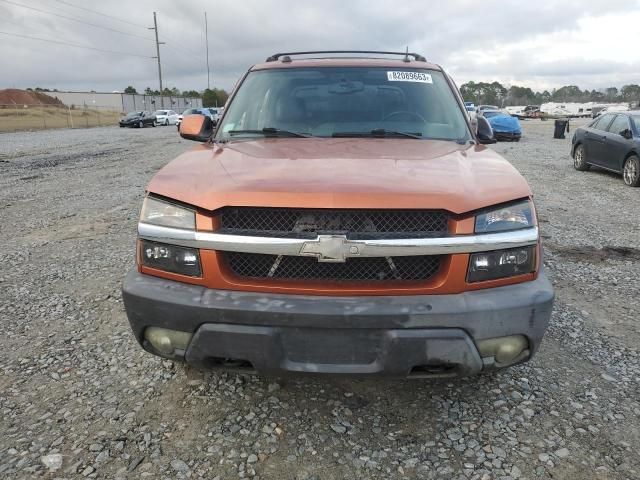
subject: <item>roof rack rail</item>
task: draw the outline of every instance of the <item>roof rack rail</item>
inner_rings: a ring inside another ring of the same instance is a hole
[[[328,50],[324,51],[309,51],[293,52],[277,53],[270,56],[266,59],[266,62],[272,62],[276,61],[281,57],[285,57],[282,61],[291,61],[291,59],[286,60],[286,57],[289,57],[293,55],[328,54],[372,54],[395,55],[400,55],[404,57],[402,61],[410,62],[409,56],[413,57],[417,61],[426,62],[426,58],[420,54],[407,52],[374,51],[358,50]]]

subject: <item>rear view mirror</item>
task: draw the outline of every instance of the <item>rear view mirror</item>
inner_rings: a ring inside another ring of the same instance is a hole
[[[627,128],[627,129],[622,130],[619,134],[626,139],[630,139],[634,136],[633,135],[630,129]]]
[[[190,115],[184,116],[179,129],[181,137],[190,140],[202,142],[206,142],[213,134],[213,123],[210,117],[199,114]]]
[[[487,119],[483,116],[478,116],[476,121],[477,125],[476,137],[480,144],[493,144],[497,142],[494,137],[493,131],[491,126]]]

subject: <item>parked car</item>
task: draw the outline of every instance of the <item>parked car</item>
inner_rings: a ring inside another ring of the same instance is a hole
[[[573,135],[571,152],[576,170],[583,171],[589,170],[593,166],[622,174],[623,180],[626,185],[634,187],[640,187],[640,111],[629,111],[627,112],[607,113],[600,115],[587,125],[577,128]]]
[[[494,136],[497,141],[519,141],[521,137],[522,131],[518,118],[497,110],[484,110],[481,115],[488,120],[493,130]]]
[[[364,52],[311,52],[320,58],[303,58],[295,53],[275,54],[247,71],[232,94],[218,128],[204,115],[184,115],[179,135],[201,143],[160,169],[147,187],[138,226],[137,263],[123,283],[124,306],[135,337],[146,351],[200,368],[216,368],[281,375],[289,372],[425,377],[463,375],[495,370],[529,360],[539,347],[550,318],[554,293],[543,269],[539,231],[531,189],[516,169],[496,152],[479,144],[488,143],[486,118],[478,116],[476,132],[453,81],[440,66],[427,62],[420,54],[373,52],[377,58],[367,58]]]
[[[486,110],[490,110],[495,111],[500,110],[500,108],[496,106],[492,105],[478,105],[476,109],[477,113],[481,114],[483,112]]]
[[[592,115],[594,118],[603,114],[608,113],[618,112],[629,111],[630,109],[628,105],[611,105],[598,109],[594,114],[593,111],[595,109],[592,109]]]
[[[476,108],[473,102],[464,102],[465,108],[468,113],[469,117],[473,119],[476,115]]]
[[[178,115],[178,119],[176,124],[179,130],[180,125],[182,121],[185,116],[197,114],[207,116],[213,121],[213,116],[212,112],[210,112],[208,108],[190,108],[185,110],[182,114]]]
[[[135,127],[142,128],[149,125],[155,127],[157,124],[156,116],[150,112],[146,111],[137,111],[133,112],[130,112],[119,121],[119,125],[121,128],[126,127]]]
[[[208,108],[208,109],[212,116],[212,119],[214,123],[216,126],[219,120],[222,116],[224,109],[224,107],[211,107],[213,108]]]
[[[158,110],[153,114],[155,114],[158,125],[175,125],[178,121],[178,114],[172,110]]]

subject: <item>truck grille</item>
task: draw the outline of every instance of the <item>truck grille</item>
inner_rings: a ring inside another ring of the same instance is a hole
[[[225,207],[220,213],[220,233],[224,232],[248,235],[313,237],[322,233],[347,233],[349,238],[395,238],[440,235],[447,233],[449,216],[447,212],[438,210],[341,210],[319,209],[238,207]]]
[[[364,258],[348,258],[345,263],[319,263],[315,257],[295,256],[284,256],[230,252],[220,252],[229,268],[236,276],[264,279],[284,279],[318,281],[422,281],[429,280],[439,271],[443,256],[368,257]]]

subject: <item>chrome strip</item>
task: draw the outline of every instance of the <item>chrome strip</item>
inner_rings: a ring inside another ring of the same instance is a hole
[[[222,234],[165,227],[139,222],[138,227],[139,238],[175,245],[212,250],[279,255],[306,256],[316,256],[321,261],[343,262],[346,257],[382,257],[471,253],[534,245],[538,242],[539,232],[536,226],[524,229],[502,232],[434,238],[396,239],[350,240],[340,235],[319,235],[314,240]]]

